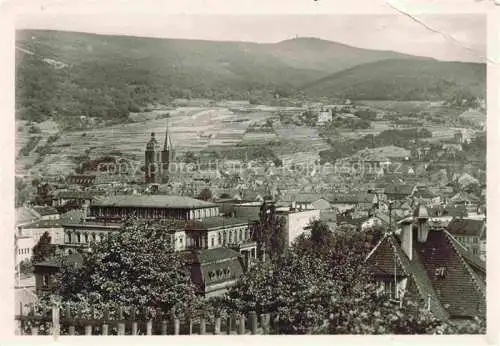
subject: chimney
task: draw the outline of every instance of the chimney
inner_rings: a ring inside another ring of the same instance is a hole
[[[411,218],[407,218],[402,220],[398,223],[401,225],[401,246],[403,250],[409,259],[412,260],[413,248],[413,219]]]
[[[423,243],[427,241],[427,239],[429,231],[429,227],[427,222],[429,218],[429,215],[426,207],[422,205],[418,205],[415,210],[413,214],[415,220],[417,224],[417,228],[418,236],[417,238],[419,242]]]

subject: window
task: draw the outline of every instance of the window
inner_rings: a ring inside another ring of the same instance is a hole
[[[222,244],[222,234],[220,231],[218,234],[218,244]]]
[[[474,255],[478,255],[478,249],[477,248],[473,248],[472,251],[472,252]]]
[[[243,231],[241,228],[239,231],[239,240],[242,241],[243,239]]]
[[[44,286],[47,286],[49,283],[49,276],[47,275],[43,275],[42,280]]]
[[[444,267],[437,267],[435,270],[435,277],[443,279],[446,275],[446,268]]]
[[[478,237],[474,237],[473,239],[473,243],[476,244],[478,244]]]
[[[215,237],[211,237],[211,247],[214,247],[215,245]]]

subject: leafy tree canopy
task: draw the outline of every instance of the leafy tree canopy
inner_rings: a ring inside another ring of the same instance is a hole
[[[32,260],[34,263],[41,262],[55,255],[56,247],[52,242],[51,236],[48,232],[44,232],[38,242],[33,249],[33,255]]]
[[[180,312],[188,311],[196,302],[195,288],[190,279],[190,275],[186,268],[184,260],[180,254],[173,251],[169,236],[164,227],[152,226],[131,219],[126,221],[123,229],[119,232],[111,234],[100,242],[92,244],[90,251],[83,254],[83,265],[77,268],[69,266],[64,267],[58,276],[59,286],[57,294],[61,300],[75,302],[83,300],[92,305],[105,305],[109,302],[142,309],[148,307],[148,313],[154,314],[154,308],[160,308],[163,312],[167,313],[175,309]]]

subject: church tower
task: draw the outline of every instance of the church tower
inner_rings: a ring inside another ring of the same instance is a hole
[[[169,170],[170,164],[174,161],[175,157],[175,153],[169,133],[168,128],[168,124],[167,122],[167,127],[165,133],[165,138],[163,150],[161,153],[162,169],[162,178],[164,183],[168,182],[169,178]]]
[[[155,132],[151,133],[151,137],[146,146],[145,155],[145,183],[159,183],[161,178],[161,156],[160,147],[158,142],[155,137]]]

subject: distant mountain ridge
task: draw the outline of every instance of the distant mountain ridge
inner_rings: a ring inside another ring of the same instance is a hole
[[[245,42],[232,42],[134,37],[130,36],[114,36],[54,31],[30,31],[19,31],[17,42],[27,49],[34,51],[38,50],[48,58],[74,64],[86,64],[105,58],[116,58],[120,56],[137,64],[141,68],[141,61],[151,63],[150,68],[162,68],[157,73],[176,75],[183,73],[187,74],[203,72],[207,78],[211,77],[217,80],[228,80],[242,78],[248,79],[259,84],[284,84],[299,85],[360,64],[379,60],[399,58],[415,58],[401,53],[368,50],[314,38],[296,38],[273,44]]]
[[[34,120],[39,118],[56,117],[61,119],[81,115],[110,118],[126,118],[129,111],[136,111],[149,103],[166,102],[172,98],[249,99],[264,100],[274,95],[293,96],[303,91],[310,97],[344,97],[372,99],[438,98],[444,95],[442,88],[470,88],[475,93],[484,94],[485,67],[479,64],[449,63],[387,51],[368,50],[314,38],[297,38],[274,43],[229,42],[102,35],[59,31],[21,30],[16,33],[16,95],[18,115],[22,118]],[[419,85],[417,89],[430,89],[425,92],[411,92],[413,81]]]
[[[359,65],[303,85],[302,88],[307,95],[337,97],[355,99],[425,100],[442,100],[450,98],[458,92],[463,92],[484,99],[486,90],[486,65],[479,63],[445,62],[429,59],[416,59],[410,60],[390,59]]]

